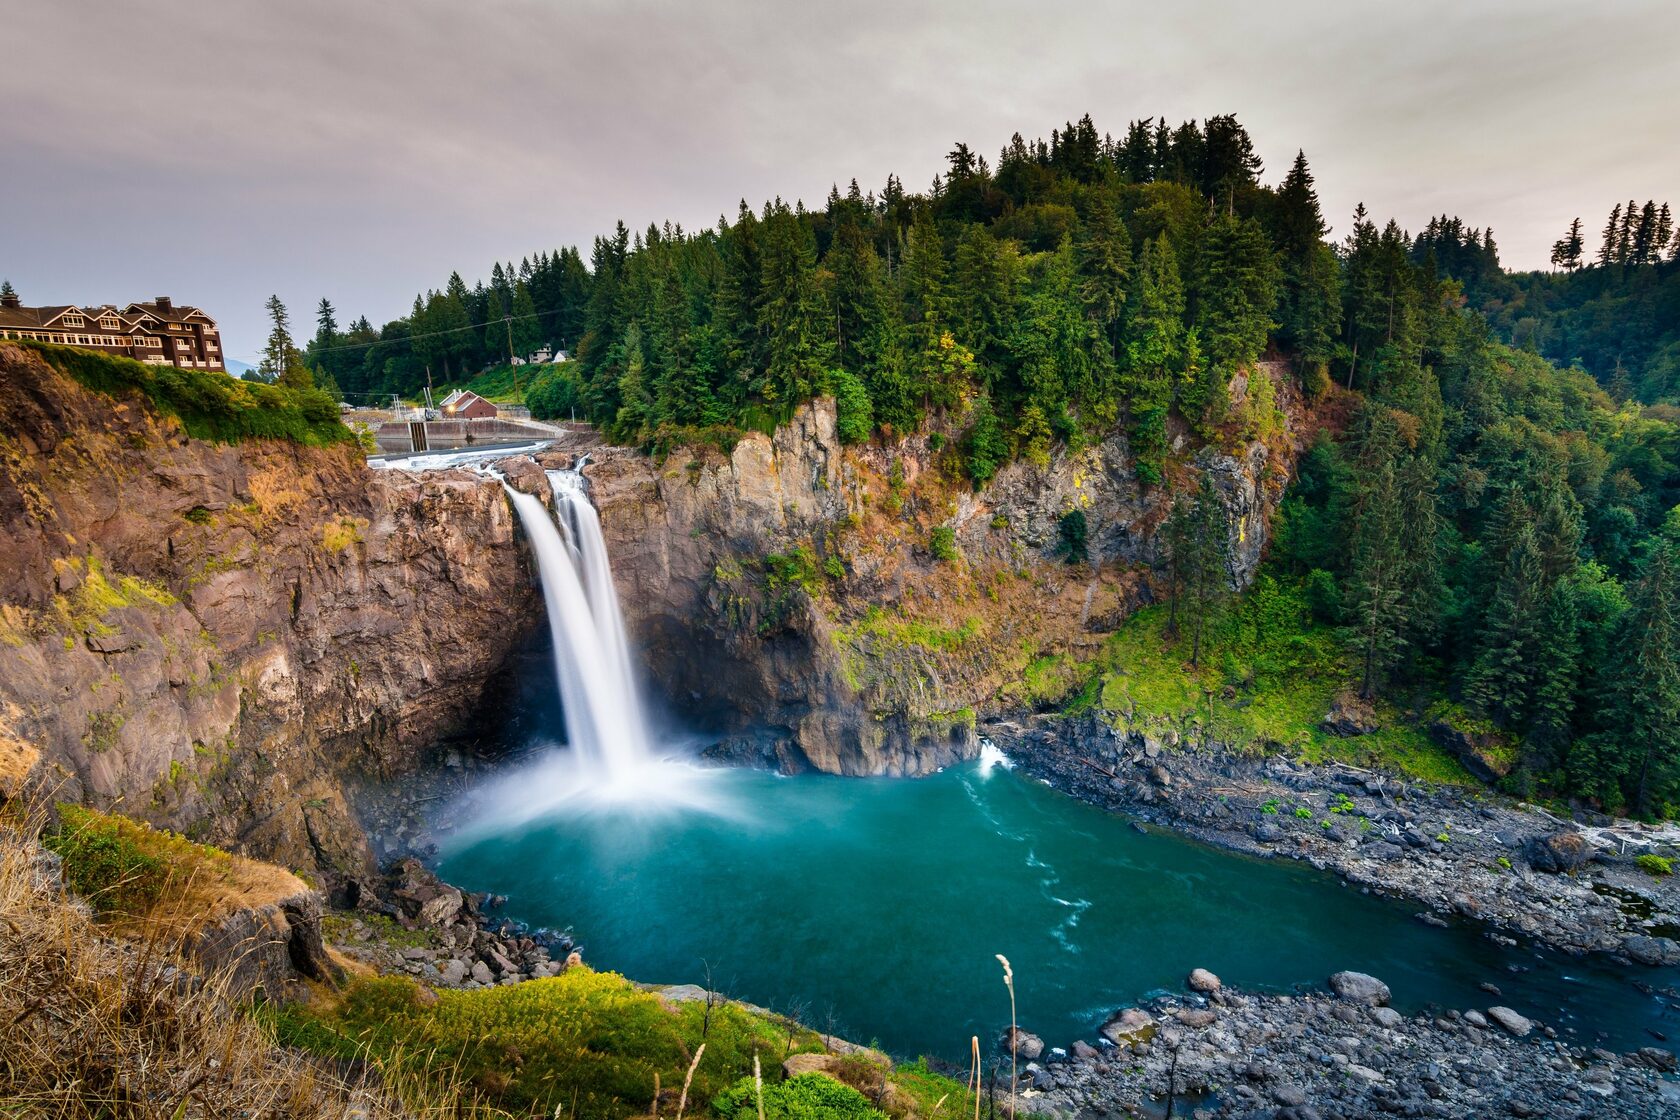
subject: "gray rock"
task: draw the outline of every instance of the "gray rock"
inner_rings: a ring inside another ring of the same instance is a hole
[[[439,967],[440,975],[444,983],[453,986],[461,984],[468,974],[468,969],[465,963],[457,959],[452,958],[443,962]]]
[[[1402,1023],[1403,1017],[1392,1008],[1381,1006],[1370,1009],[1370,1018],[1379,1025],[1387,1029],[1394,1029]]]
[[[1280,1105],[1291,1107],[1297,1107],[1306,1103],[1308,1094],[1299,1086],[1292,1083],[1282,1083],[1272,1088],[1272,1097]]]
[[[471,968],[472,979],[480,985],[490,985],[493,981],[493,975],[488,965],[481,961],[476,961]]]
[[[1121,1044],[1144,1041],[1153,1033],[1157,1025],[1154,1017],[1147,1012],[1137,1008],[1127,1008],[1118,1012],[1103,1025],[1100,1032],[1104,1037],[1117,1044]]]
[[[1044,1039],[1027,1031],[1012,1027],[1004,1031],[999,1044],[1002,1052],[1007,1053],[1011,1051],[1012,1035],[1016,1056],[1022,1060],[1035,1061],[1044,1053],[1045,1047]]]
[[[1463,1017],[1464,1021],[1477,1028],[1486,1028],[1489,1024],[1487,1017],[1481,1012],[1477,1010],[1472,1010],[1464,1013]]]
[[[1220,990],[1222,985],[1220,979],[1214,974],[1204,968],[1197,968],[1190,973],[1187,980],[1187,985],[1191,990],[1205,994],[1211,994]]]
[[[1522,849],[1524,857],[1535,870],[1550,873],[1563,873],[1572,872],[1594,859],[1594,852],[1580,832],[1561,831],[1552,834],[1531,836],[1525,841]]]
[[[1341,998],[1381,1006],[1388,1005],[1392,993],[1387,985],[1378,979],[1367,974],[1351,971],[1340,971],[1329,977],[1329,987]]]
[[[1282,839],[1284,835],[1283,830],[1276,824],[1268,820],[1260,822],[1255,828],[1253,834],[1257,841],[1263,843],[1275,843]]]
[[[1634,1056],[1639,1062],[1661,1072],[1670,1073],[1680,1071],[1680,1058],[1669,1051],[1654,1047],[1642,1047]]]
[[[1671,938],[1637,935],[1627,938],[1622,944],[1622,950],[1630,958],[1638,963],[1652,967],[1680,965],[1680,944]]]
[[[1526,1037],[1533,1029],[1533,1022],[1509,1007],[1501,1006],[1489,1007],[1486,1013],[1488,1019],[1516,1037]]]

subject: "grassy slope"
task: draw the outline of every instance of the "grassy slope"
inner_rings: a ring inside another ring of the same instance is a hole
[[[689,1092],[690,1113],[698,1113],[752,1072],[756,1053],[769,1081],[779,1081],[779,1064],[790,1054],[824,1051],[822,1037],[792,1021],[724,1002],[709,1010],[698,1000],[670,1004],[619,976],[575,966],[557,977],[478,991],[431,992],[404,976],[360,978],[342,992],[317,999],[311,1006],[275,1008],[263,1012],[280,1043],[343,1059],[371,1056],[384,1065],[448,1070],[463,1092],[476,1096],[485,1105],[522,1114],[550,1115],[556,1108],[578,1118],[619,1118],[649,1114],[657,1083],[668,1112],[701,1043],[705,1046]],[[947,1112],[958,1110],[964,1088],[917,1063],[887,1075],[896,1090],[894,1112],[901,1117],[926,1117],[939,1097],[947,1097]]]
[[[224,373],[148,364],[100,352],[31,341],[12,343],[38,354],[49,364],[88,389],[118,397],[137,391],[161,414],[177,418],[190,436],[219,443],[262,438],[283,439],[312,446],[326,446],[352,440],[353,436],[340,420],[337,405],[327,394],[314,389],[296,390],[239,379]]]

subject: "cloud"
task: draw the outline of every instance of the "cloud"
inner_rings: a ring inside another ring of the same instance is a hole
[[[115,301],[168,291],[221,317],[231,355],[250,355],[262,341],[262,299],[277,290],[301,321],[320,296],[379,321],[405,313],[414,293],[459,269],[472,281],[495,260],[588,240],[617,219],[708,224],[742,198],[821,198],[835,181],[878,187],[891,171],[921,190],[958,138],[991,154],[1016,130],[1032,137],[1088,111],[1110,132],[1136,116],[1198,117],[1234,111],[1250,126],[1274,179],[1300,146],[1308,150],[1331,221],[1342,226],[1357,200],[1413,229],[1443,210],[1496,229],[1508,263],[1536,267],[1571,216],[1593,225],[1616,199],[1658,196],[1680,180],[1669,107],[1680,99],[1679,26],[1663,3],[1618,1],[1589,7],[1553,0],[1393,5],[1296,0],[1274,3],[906,3],[652,2],[179,0],[127,6],[84,0],[13,2],[4,18],[10,44],[1,76],[0,268],[33,300]]]

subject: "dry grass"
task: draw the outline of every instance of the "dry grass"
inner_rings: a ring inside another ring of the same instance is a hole
[[[366,1061],[326,1062],[275,1045],[269,1032],[229,998],[223,978],[201,975],[166,949],[173,939],[150,928],[131,938],[115,937],[63,889],[52,861],[14,814],[0,825],[0,1116],[47,1120],[205,1120],[236,1116],[254,1120],[444,1120],[497,1120],[507,1114],[474,1106],[447,1069],[428,1068],[421,1077],[402,1072],[416,1063]]]

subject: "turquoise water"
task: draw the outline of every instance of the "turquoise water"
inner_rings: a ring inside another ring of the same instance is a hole
[[[576,805],[455,840],[439,870],[448,881],[509,896],[507,914],[535,925],[573,929],[591,963],[647,982],[706,983],[727,993],[906,1056],[924,1053],[964,1061],[970,1034],[988,1041],[1009,1021],[1009,1002],[994,953],[1013,962],[1021,1023],[1057,1046],[1092,1036],[1108,1013],[1157,989],[1179,990],[1192,967],[1207,967],[1229,984],[1272,991],[1321,984],[1331,971],[1356,968],[1386,980],[1398,1008],[1515,1006],[1578,1040],[1622,1049],[1655,1043],[1646,1027],[1680,1039],[1680,1013],[1634,985],[1674,986],[1676,970],[1634,972],[1497,946],[1470,930],[1428,928],[1410,917],[1416,907],[1367,896],[1301,864],[1237,857],[1166,834],[1140,834],[1125,822],[1003,768],[970,764],[920,780],[785,777],[749,770],[710,771],[688,777],[700,788],[691,805],[657,814]],[[1500,998],[1477,989],[1483,980],[1500,986]]]

